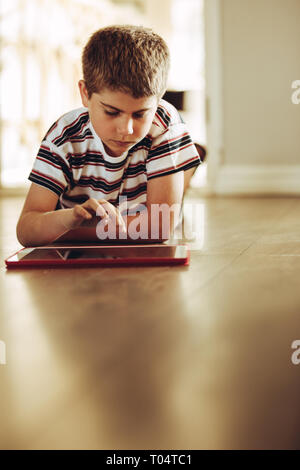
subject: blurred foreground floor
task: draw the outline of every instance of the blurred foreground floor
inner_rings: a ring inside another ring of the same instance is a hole
[[[300,199],[286,198],[217,198],[195,200],[191,192],[186,204],[197,204],[199,239],[191,242],[191,262],[189,267],[153,267],[57,269],[36,269],[6,272],[3,260],[19,247],[15,237],[15,226],[22,204],[20,198],[0,200],[1,228],[0,340],[6,343],[6,365],[0,365],[0,449],[33,449],[277,449],[300,448],[300,366],[292,363],[292,342],[300,337]]]

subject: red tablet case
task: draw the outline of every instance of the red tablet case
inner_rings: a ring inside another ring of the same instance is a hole
[[[117,266],[140,265],[148,266],[167,265],[189,265],[190,251],[188,245],[181,244],[179,245],[114,245],[98,246],[100,245],[86,246],[80,246],[76,245],[72,246],[61,245],[48,247],[50,246],[24,248],[18,251],[6,259],[5,261],[7,268],[38,267],[62,267],[85,266]],[[186,252],[184,256],[180,257],[158,257],[146,255],[144,257],[140,256],[138,257],[130,256],[122,258],[92,258],[64,259],[61,257],[50,259],[16,259],[19,253],[25,252],[25,250],[37,250],[52,249],[54,254],[56,250],[65,249],[63,250],[102,249],[110,248],[119,249],[127,249],[129,252],[133,248],[143,249],[147,252],[152,248],[160,249],[159,247],[185,247]]]

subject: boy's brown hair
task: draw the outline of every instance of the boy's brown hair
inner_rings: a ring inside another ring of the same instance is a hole
[[[156,95],[159,99],[165,92],[169,67],[169,50],[165,41],[158,35],[148,28],[129,25],[116,25],[100,29],[93,34],[83,50],[82,59],[83,76],[89,97],[94,93],[98,93],[104,88],[123,91],[130,94],[135,98],[147,97]]]

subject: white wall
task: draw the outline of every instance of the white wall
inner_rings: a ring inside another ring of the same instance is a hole
[[[215,192],[220,193],[300,193],[300,106],[291,102],[292,91],[291,85],[294,80],[300,80],[300,49],[299,45],[300,17],[300,0],[219,0],[220,60],[219,92],[221,89],[220,116],[212,115],[211,119],[222,119],[222,147],[218,155],[213,153],[214,178],[211,179]],[[211,134],[208,149],[213,145]],[[208,32],[210,47],[213,40]],[[216,68],[207,72],[218,73]]]

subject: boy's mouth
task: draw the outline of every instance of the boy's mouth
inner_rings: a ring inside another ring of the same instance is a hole
[[[129,142],[127,141],[123,141],[113,140],[113,143],[119,146],[124,147],[130,146],[134,144],[136,143],[132,141]]]

